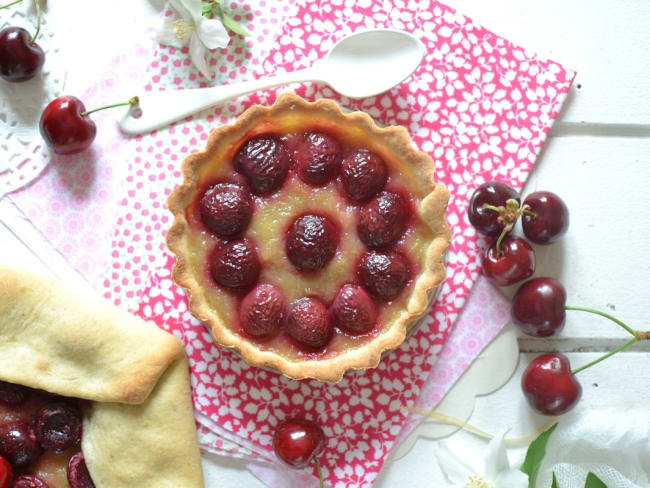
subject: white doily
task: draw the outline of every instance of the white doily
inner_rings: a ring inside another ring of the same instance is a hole
[[[41,112],[48,102],[61,94],[65,86],[66,72],[60,56],[57,40],[48,24],[48,13],[44,10],[41,20],[41,29],[37,42],[45,52],[45,62],[42,73],[27,82],[12,83],[0,80],[0,197],[24,186],[37,177],[47,164],[48,160],[40,151],[33,153],[34,149],[29,147],[31,142],[40,140],[38,125]],[[35,32],[37,16],[32,0],[25,0],[19,4],[0,11],[0,29],[11,25],[25,28],[31,33]]]

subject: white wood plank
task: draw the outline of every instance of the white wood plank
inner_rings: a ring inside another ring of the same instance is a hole
[[[526,0],[501,0],[497,2],[486,2],[482,0],[447,0],[447,4],[498,34],[543,56],[557,61],[579,72],[561,121],[575,123],[588,122],[626,124],[650,124],[650,104],[644,103],[650,90],[650,58],[647,54],[647,47],[650,43],[650,3],[646,0]]]
[[[650,274],[650,139],[571,137],[550,139],[524,190],[524,195],[537,190],[553,191],[563,198],[570,210],[570,225],[568,233],[557,243],[547,246],[534,246],[537,258],[536,276],[551,276],[563,282],[567,290],[569,304],[594,308],[612,313],[635,329],[650,329],[647,311],[648,302],[647,285]],[[628,337],[626,333],[605,319],[580,312],[568,312],[567,324],[561,338],[578,338],[578,342],[570,347],[595,346],[594,340]],[[503,290],[507,296],[512,296],[517,285]],[[515,232],[521,234],[520,223]]]

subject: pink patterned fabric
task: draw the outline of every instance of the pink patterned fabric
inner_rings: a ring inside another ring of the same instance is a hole
[[[136,236],[151,256],[159,249],[163,265],[152,274],[150,284],[142,296],[136,313],[178,335],[185,343],[191,358],[196,406],[199,412],[238,436],[270,451],[273,427],[288,416],[308,416],[323,425],[329,441],[323,457],[324,472],[332,486],[366,486],[371,484],[407,418],[400,406],[417,404],[439,354],[478,274],[479,266],[477,235],[465,218],[469,193],[478,183],[496,178],[519,188],[523,183],[570,86],[574,74],[554,63],[536,58],[434,1],[425,9],[419,1],[417,10],[388,6],[385,2],[366,0],[352,6],[313,2],[297,7],[263,69],[296,69],[295,59],[312,60],[323,55],[338,38],[359,28],[388,27],[411,30],[425,42],[428,51],[423,66],[406,82],[385,95],[358,101],[343,99],[328,88],[312,84],[299,86],[295,92],[309,99],[324,97],[340,100],[343,105],[364,110],[383,123],[406,125],[418,147],[432,154],[437,163],[437,178],[453,192],[448,215],[454,234],[448,257],[448,277],[435,304],[417,332],[374,370],[346,375],[338,385],[327,385],[314,381],[293,381],[267,371],[248,367],[234,354],[216,347],[204,327],[189,315],[183,294],[171,283],[170,272],[174,259],[165,252],[161,231],[144,228],[169,217],[161,202],[181,180],[177,169],[132,177],[126,212],[118,224],[114,247],[117,262],[126,264],[135,255],[125,249]],[[194,121],[142,138],[137,147],[143,161],[179,160],[186,154],[202,147],[208,130],[204,121]],[[217,108],[208,118],[208,123],[227,122],[252,102],[273,102],[276,92],[270,91]],[[144,187],[143,178],[159,180],[149,199],[138,198],[134,185]],[[482,346],[470,333],[460,346],[475,356]],[[456,379],[468,362],[457,364]],[[107,296],[116,297],[115,291],[107,290]]]

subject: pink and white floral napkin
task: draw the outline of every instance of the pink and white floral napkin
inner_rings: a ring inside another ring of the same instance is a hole
[[[479,244],[477,235],[466,219],[467,200],[473,188],[485,180],[498,179],[521,188],[575,75],[552,61],[542,60],[490,32],[436,1],[394,3],[375,0],[326,2],[306,0],[292,6],[282,2],[246,2],[253,8],[233,3],[255,27],[253,40],[239,40],[230,48],[215,55],[212,62],[220,83],[308,66],[345,34],[364,28],[387,27],[410,31],[425,43],[427,51],[423,65],[405,83],[383,95],[362,100],[343,99],[327,87],[313,84],[297,85],[294,91],[308,99],[326,97],[338,100],[342,105],[363,110],[383,123],[405,125],[418,148],[432,155],[437,164],[437,178],[453,193],[447,217],[454,233],[448,256],[448,276],[437,299],[418,331],[374,370],[348,374],[338,385],[326,385],[313,381],[293,381],[267,371],[248,367],[233,353],[216,348],[205,328],[189,315],[183,294],[169,280],[173,260],[164,247],[164,234],[171,220],[164,203],[168,194],[181,180],[179,164],[187,154],[202,149],[212,126],[230,122],[251,103],[271,103],[278,90],[263,91],[210,110],[180,124],[128,141],[120,154],[128,171],[120,187],[112,187],[120,196],[118,209],[111,205],[109,216],[119,215],[110,240],[110,251],[100,257],[108,264],[102,278],[93,280],[108,298],[173,332],[185,342],[191,362],[195,404],[205,437],[221,429],[205,446],[221,454],[264,458],[270,452],[273,427],[289,415],[307,416],[322,424],[329,439],[322,466],[331,486],[368,486],[373,482],[390,448],[417,423],[400,408],[405,405],[433,407],[508,318],[502,301],[494,317],[461,311],[479,273]],[[158,46],[149,61],[145,90],[194,87],[203,83],[200,75],[191,67],[187,51]],[[55,187],[60,169],[52,168],[41,181],[43,191],[36,191],[37,183],[13,198],[47,236],[47,225],[62,227],[61,211],[67,213],[68,199],[55,209],[49,190]],[[78,254],[64,246],[90,230],[94,224],[80,207],[77,218],[52,239],[73,261]],[[107,164],[98,163],[90,183],[78,180],[75,184],[91,188],[77,199],[94,206]],[[254,51],[254,43],[275,38],[267,54]],[[455,322],[457,326],[437,366],[436,362]],[[70,189],[60,185],[57,191],[72,199]],[[482,290],[487,300],[495,300],[495,292]],[[247,452],[236,447],[247,444]]]

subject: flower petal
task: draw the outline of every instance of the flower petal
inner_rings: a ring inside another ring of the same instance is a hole
[[[198,21],[197,32],[199,37],[205,46],[209,49],[223,48],[227,47],[230,39],[227,31],[220,20],[214,19],[202,19]]]
[[[454,454],[446,441],[440,441],[436,449],[435,453],[441,469],[446,477],[450,482],[464,486],[470,474],[474,474],[473,470],[464,463],[456,456]]]
[[[197,11],[199,16],[203,15],[202,14],[201,0],[193,0],[189,2],[186,0],[169,0],[171,5],[174,10],[176,10],[181,17],[186,20],[196,20],[193,9]],[[198,5],[198,11],[196,6],[195,3],[199,4]]]
[[[174,23],[178,18],[171,16],[166,16],[150,27],[149,32],[152,38],[161,44],[180,48],[187,44],[190,32],[186,36],[178,38]]]
[[[504,438],[509,429],[500,432],[489,442],[485,459],[485,474],[487,479],[491,481],[495,480],[500,472],[508,470],[509,466],[506,450],[504,442]]]
[[[527,488],[529,484],[528,476],[524,473],[517,469],[508,469],[510,470],[503,471],[499,473],[496,479],[493,483],[495,488]]]
[[[212,79],[212,74],[206,62],[205,57],[205,47],[196,34],[191,36],[189,46],[190,57],[191,57],[193,63],[202,74],[206,77],[208,81]]]

